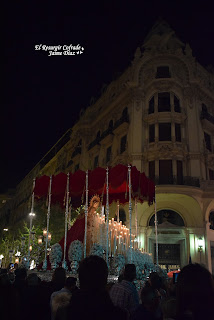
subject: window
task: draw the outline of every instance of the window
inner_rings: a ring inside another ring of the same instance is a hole
[[[100,137],[100,131],[98,131],[96,137],[98,140]]]
[[[96,156],[94,159],[94,168],[97,168],[98,166],[98,158],[100,157]]]
[[[168,92],[161,92],[163,93],[158,93],[158,112],[167,112],[171,111],[170,100],[170,93]]]
[[[120,152],[121,154],[126,150],[127,136],[123,136],[121,139],[120,146]]]
[[[109,123],[109,124],[108,128],[111,129],[113,128],[113,121],[112,119]]]
[[[214,170],[209,169],[209,178],[210,180],[214,180]]]
[[[207,113],[207,107],[203,102],[202,105],[202,112]]]
[[[172,160],[160,160],[159,163],[159,183],[162,184],[172,184],[173,180],[172,169]]]
[[[167,221],[177,226],[185,226],[183,218],[176,212],[174,210],[166,209],[162,209],[157,212],[157,216],[158,224],[159,225]],[[149,222],[149,226],[154,226],[155,224],[155,213],[151,218]]]
[[[127,117],[128,113],[128,108],[127,107],[125,108],[124,109],[122,113],[122,117]]]
[[[157,78],[170,78],[171,76],[169,71],[169,67],[167,66],[161,66],[157,67],[156,79]]]
[[[180,105],[180,101],[174,94],[174,111],[180,113],[181,111]]]
[[[180,124],[175,123],[175,135],[176,141],[181,142],[181,128]]]
[[[74,168],[74,170],[75,172],[79,170],[79,164],[76,164]]]
[[[171,141],[171,123],[159,123],[159,141]]]
[[[155,181],[155,161],[149,161],[149,178],[154,181]]]
[[[154,113],[154,96],[150,99],[149,104],[149,112],[147,113],[151,114]]]
[[[182,161],[178,160],[177,161],[177,183],[178,185],[182,185],[183,183],[183,166]]]
[[[204,136],[206,148],[207,149],[210,151],[212,151],[211,148],[211,136],[205,132],[204,131]]]
[[[110,162],[111,158],[111,148],[112,150],[111,146],[107,148],[106,155],[106,164],[108,164]]]
[[[149,125],[149,143],[150,143],[155,141],[155,125],[153,124],[151,125]]]

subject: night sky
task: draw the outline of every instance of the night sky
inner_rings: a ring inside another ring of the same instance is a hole
[[[3,40],[2,52],[3,56],[1,60],[3,69],[1,74],[3,81],[2,91],[1,122],[0,192],[6,192],[8,188],[14,188],[59,139],[78,120],[80,109],[89,107],[92,96],[99,97],[103,84],[108,84],[127,68],[133,59],[136,48],[142,45],[145,37],[160,16],[164,18],[176,32],[177,36],[184,42],[188,42],[192,48],[193,54],[203,66],[214,65],[214,8],[209,5],[209,1],[122,1],[109,1],[61,1],[56,4],[53,0],[49,5],[35,1],[7,2],[4,7]],[[35,50],[35,45],[79,45],[84,48],[83,54],[66,56],[48,56],[48,52]]]

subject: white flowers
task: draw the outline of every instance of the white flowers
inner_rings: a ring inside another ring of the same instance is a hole
[[[55,244],[51,247],[51,250],[49,256],[50,261],[52,266],[55,268],[58,266],[62,259],[62,250],[61,246],[57,243]]]
[[[70,245],[68,252],[68,257],[70,262],[73,261],[75,261],[80,262],[82,258],[83,254],[83,245],[81,241],[77,240],[73,241]]]
[[[90,255],[96,255],[102,258],[103,258],[103,251],[104,251],[102,246],[96,243],[95,242],[92,246],[92,247],[90,251]]]

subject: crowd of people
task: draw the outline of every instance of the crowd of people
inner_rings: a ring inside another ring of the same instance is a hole
[[[152,272],[140,291],[137,291],[134,282],[136,275],[136,269],[134,264],[127,264],[117,283],[107,283],[108,277],[108,268],[105,260],[97,256],[89,256],[80,263],[78,273],[79,283],[77,287],[77,279],[73,277],[66,277],[66,270],[60,267],[55,270],[50,282],[42,281],[36,273],[31,273],[27,274],[27,270],[23,268],[16,268],[14,272],[5,269],[1,269],[0,278],[0,311],[2,320],[22,319],[41,320],[97,319],[120,320],[196,320],[201,319],[208,320],[214,319],[214,281],[212,276],[206,268],[198,264],[190,264],[184,267],[179,274],[176,282],[171,279],[167,280],[162,278],[158,273]]]

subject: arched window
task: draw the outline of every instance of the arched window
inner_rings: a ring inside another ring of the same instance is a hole
[[[148,113],[150,114],[154,113],[154,96],[150,99],[149,104],[149,109]]]
[[[172,210],[166,209],[164,209],[159,211],[158,210],[157,215],[158,225],[160,225],[164,223],[165,222],[170,222],[168,223],[173,224],[176,226],[185,226],[184,222],[181,216],[176,212]],[[155,222],[155,213],[151,218],[149,222],[149,226],[153,226],[155,225],[154,220]]]
[[[210,229],[214,230],[214,211],[211,211],[209,216],[210,228]]]

